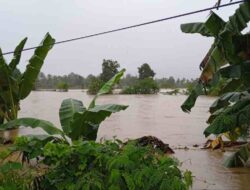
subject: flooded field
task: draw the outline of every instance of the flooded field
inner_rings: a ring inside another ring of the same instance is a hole
[[[182,113],[180,106],[186,97],[181,95],[176,96],[160,95],[109,95],[103,96],[98,99],[98,103],[113,103],[129,105],[129,108],[125,111],[115,114],[104,122],[99,131],[98,136],[98,140],[103,139],[110,139],[115,137],[123,140],[135,138],[147,135],[156,136],[175,149],[175,155],[182,164],[183,169],[190,169],[195,177],[193,189],[234,190],[246,190],[250,189],[250,169],[228,169],[223,167],[221,163],[225,157],[229,152],[223,153],[220,151],[200,150],[200,148],[192,148],[196,144],[200,145],[206,140],[202,134],[206,124],[205,122],[208,116],[208,110],[209,106],[214,100],[214,98],[204,97],[199,98],[195,107],[190,114]],[[60,106],[62,100],[66,98],[73,98],[82,100],[86,107],[93,97],[79,90],[73,90],[71,91],[62,93],[58,92],[32,92],[30,96],[22,102],[21,107],[20,117],[36,117],[42,119],[48,120],[59,126],[59,118],[58,113]],[[19,132],[23,134],[40,133],[43,131],[24,129]],[[185,149],[182,147],[188,147]]]

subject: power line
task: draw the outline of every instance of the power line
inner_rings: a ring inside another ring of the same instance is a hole
[[[110,30],[103,32],[93,34],[80,37],[74,38],[69,39],[56,42],[49,45],[53,45],[66,43],[83,39],[94,37],[107,34],[130,29],[143,26],[152,24],[169,20],[173,19],[187,16],[203,12],[210,11],[214,9],[216,9],[231,6],[237,4],[242,3],[247,0],[239,0],[241,1],[237,1],[225,4],[219,6],[215,6],[198,10],[177,15],[164,18],[147,22],[142,23],[125,27],[120,28],[116,29]],[[27,51],[35,49],[40,46],[33,46],[35,47],[26,48],[21,51]],[[9,51],[1,54],[4,55],[12,54],[15,52],[13,51]]]

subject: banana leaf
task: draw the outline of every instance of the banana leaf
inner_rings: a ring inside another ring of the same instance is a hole
[[[192,34],[197,33],[207,37],[214,37],[218,35],[221,30],[222,29],[223,29],[226,23],[216,14],[213,12],[211,12],[211,14],[206,22],[204,23],[201,22],[193,23],[182,24],[181,27],[182,32],[186,33],[190,33]]]
[[[230,17],[229,21],[225,24],[223,20],[219,18],[216,14],[213,13],[207,22],[208,23],[206,26],[207,30],[214,35],[218,33],[218,37],[216,37],[215,41],[205,58],[202,62],[201,66],[203,70],[200,77],[200,81],[205,85],[209,85],[215,75],[220,69],[223,66],[227,63],[234,64],[239,64],[243,62],[242,58],[237,54],[239,53],[236,46],[237,42],[233,41],[234,35],[241,35],[241,31],[245,28],[250,19],[250,3],[246,1],[246,2],[242,3],[235,13],[232,17]],[[181,107],[183,111],[190,111],[192,107],[193,107],[197,97],[203,93],[197,94],[193,91]],[[250,81],[250,76],[249,78],[246,74],[245,78]]]
[[[225,158],[223,165],[224,163],[224,166],[229,168],[238,167],[243,167],[247,166],[247,163],[249,168],[250,156],[250,143],[247,144],[241,147],[238,151],[234,153],[226,159]]]
[[[220,94],[223,94],[231,92],[238,91],[242,88],[242,80],[240,79],[228,79],[225,83],[221,90],[220,89]]]
[[[13,71],[17,68],[16,67],[20,61],[21,57],[21,53],[24,47],[27,40],[27,38],[24,38],[15,49],[14,51],[14,55],[9,65],[9,66],[12,72]]]
[[[47,33],[44,39],[41,43],[39,47],[35,50],[34,54],[29,61],[29,64],[28,64],[20,82],[20,88],[19,95],[20,99],[23,99],[27,97],[31,91],[34,85],[41,68],[48,53],[51,48],[52,48],[55,41],[51,36],[49,33]]]
[[[227,78],[240,78],[241,76],[241,65],[230,65],[230,66],[222,68],[221,70],[220,68],[220,73],[222,77]]]
[[[123,75],[124,75],[125,69],[123,69],[119,72],[107,82],[105,83],[95,96],[91,102],[89,106],[89,108],[93,108],[95,106],[95,102],[97,98],[101,95],[109,93],[112,89],[114,85],[118,83]]]
[[[97,105],[94,107],[87,110],[82,113],[78,112],[74,114],[74,116],[73,120],[71,124],[71,133],[70,131],[69,137],[75,140],[80,139],[78,138],[82,137],[88,140],[95,140],[96,138],[97,130],[101,122],[103,121],[113,113],[115,113],[126,109],[128,106],[112,104],[108,104],[104,105]],[[87,135],[91,133],[91,136]]]
[[[20,126],[24,127],[39,128],[43,129],[47,134],[52,135],[63,135],[63,133],[60,129],[56,128],[56,126],[50,122],[44,120],[32,118],[19,118],[21,119],[17,119],[10,121],[7,123],[0,125],[0,131],[11,129],[19,128]]]
[[[212,37],[212,35],[208,30],[205,25],[205,23],[199,22],[197,23],[193,23],[181,24],[181,31],[185,33],[190,33],[192,34],[197,33],[203,35],[201,36]]]
[[[226,23],[226,22],[215,13],[213,12],[212,11],[209,17],[205,23],[204,24],[207,29],[210,33],[211,34],[215,37],[219,35],[220,31],[225,27]]]
[[[247,133],[247,129],[250,124],[250,99],[249,97],[247,98],[243,98],[231,106],[226,107],[223,111],[222,113],[221,113],[211,121],[211,124],[205,129],[204,134],[206,137],[212,134],[217,135],[229,132],[233,132],[237,128],[243,129],[242,130],[242,134],[244,131],[245,135]]]
[[[11,82],[13,82],[9,77],[11,73],[9,68],[3,56],[2,57],[2,52],[0,48],[0,124],[3,123],[6,118],[9,111],[10,111],[10,107],[13,107],[13,103],[11,100]]]
[[[70,127],[70,123],[72,122],[73,116],[75,113],[80,112],[84,112],[86,109],[81,101],[73,99],[64,99],[62,103],[59,111],[60,121],[62,128],[65,134],[69,134],[71,130]]]
[[[209,110],[211,114],[212,113],[213,113],[218,110],[222,108],[227,107],[227,106],[240,100],[243,98],[250,97],[250,93],[247,91],[243,91],[245,92],[230,92],[225,94],[220,97],[211,105]]]
[[[203,89],[203,85],[199,83],[198,83],[191,92],[191,93],[186,100],[181,106],[181,109],[185,112],[190,112],[192,107],[194,106],[197,99],[200,94],[202,94],[203,90],[201,89]]]
[[[8,89],[8,84],[9,86],[8,82],[10,71],[6,62],[3,56],[2,55],[2,51],[0,48],[0,84],[1,84],[0,86],[1,90],[0,92],[6,89],[7,87]]]
[[[245,3],[240,4],[239,8],[236,10],[234,15],[230,17],[229,16],[229,20],[225,26],[225,28],[223,32],[229,31],[234,34],[241,34],[241,31],[247,27],[247,24],[250,20],[250,2],[248,1],[243,2]]]

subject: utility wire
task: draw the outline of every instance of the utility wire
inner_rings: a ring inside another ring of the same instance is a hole
[[[241,1],[237,1],[225,4],[219,6],[215,6],[198,10],[181,14],[173,16],[168,17],[161,19],[151,21],[138,24],[125,27],[116,29],[110,30],[103,32],[93,34],[75,38],[59,41],[48,45],[53,45],[66,43],[83,39],[94,37],[107,34],[130,29],[139,27],[152,24],[161,22],[173,19],[187,16],[203,12],[210,11],[214,9],[216,9],[230,6],[241,3],[248,0],[239,0]],[[40,46],[33,46],[35,47],[26,48],[21,51],[27,51],[35,49]],[[1,54],[4,55],[12,54],[15,52],[13,51],[9,51]]]

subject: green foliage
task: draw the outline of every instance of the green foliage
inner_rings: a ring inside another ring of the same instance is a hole
[[[214,109],[213,112],[208,121],[211,124],[205,129],[204,134],[207,136],[211,134],[216,134],[216,135],[229,132],[230,133],[235,133],[237,128],[237,132],[240,132],[239,136],[247,135],[248,130],[250,123],[250,97],[249,95],[245,97],[241,97],[232,104],[228,101],[218,100],[217,107],[217,109]],[[218,105],[219,101],[222,105]],[[235,96],[235,93],[233,98],[235,98],[236,94]],[[225,98],[225,96],[222,97]],[[224,102],[224,107],[223,105]]]
[[[84,107],[82,102],[78,100],[71,99],[67,99],[62,102],[59,112],[60,120],[62,127],[63,131],[62,131],[56,127],[50,122],[34,118],[24,118],[16,119],[4,124],[0,125],[0,130],[4,130],[14,128],[16,128],[20,126],[36,128],[41,128],[50,135],[60,135],[65,142],[67,143],[65,136],[67,136],[73,140],[85,139],[86,140],[95,140],[97,135],[98,128],[102,121],[103,121],[112,114],[126,109],[128,106],[112,104],[100,105],[96,105],[96,100],[99,96],[109,92],[113,87],[114,85],[118,83],[120,79],[124,74],[125,70],[123,70],[118,73],[106,83],[101,88],[97,94],[93,99],[87,109]]]
[[[203,69],[198,83],[182,106],[183,111],[188,112],[193,107],[198,96],[204,93],[203,89],[221,94],[221,93],[225,93],[214,102],[210,108],[211,115],[208,120],[209,126],[205,129],[204,133],[206,137],[212,134],[221,136],[224,135],[232,141],[236,141],[240,137],[249,137],[250,115],[250,95],[248,90],[250,86],[250,66],[249,41],[250,37],[249,33],[245,34],[240,33],[247,27],[247,24],[250,20],[250,2],[245,0],[236,11],[234,15],[230,17],[228,22],[224,22],[220,17],[213,13],[205,23],[195,23],[182,25],[182,31],[188,33],[194,33],[196,32],[206,36],[213,36],[215,39],[213,44],[209,51],[203,60],[200,66]],[[244,147],[233,155],[225,162],[225,166],[229,167],[244,166],[246,161],[249,159],[249,151],[247,147]]]
[[[66,82],[62,82],[62,81],[57,84],[57,89],[65,91],[68,91],[69,86]]]
[[[130,75],[132,74],[127,74],[126,76],[122,78],[119,84],[119,88],[121,89],[128,86],[132,86],[134,84],[138,81],[138,77],[136,76]]]
[[[139,75],[139,79],[144,79],[152,77],[152,79],[155,75],[155,72],[153,71],[149,65],[150,64],[145,63],[139,67],[138,70]]]
[[[71,124],[70,128],[71,130],[68,135],[72,140],[76,140],[80,138],[82,138],[88,140],[95,140],[97,136],[97,132],[100,124],[103,121],[113,113],[115,113],[125,109],[129,106],[111,104],[107,104],[105,105],[97,105],[93,107],[91,107],[85,111],[81,113],[78,112],[74,114],[74,115],[70,124]]]
[[[60,76],[56,75],[49,75],[51,74],[46,75],[42,72],[40,72],[35,84],[35,89],[55,89],[57,88],[57,84],[63,81],[68,84],[68,88],[71,89],[78,89],[87,88],[89,84],[89,78],[84,78],[83,76],[76,74],[72,72],[67,75]]]
[[[115,75],[119,72],[118,70],[120,66],[118,62],[117,61],[109,60],[105,60],[104,58],[102,65],[102,73],[100,75],[100,80],[104,82],[104,83],[106,82]]]
[[[210,87],[207,93],[207,95],[212,96],[218,96],[223,94],[221,89],[223,89],[225,85],[226,81],[225,79],[221,78],[218,82],[218,83],[213,86]]]
[[[198,33],[204,36],[210,37],[211,35],[210,31],[208,30],[207,29],[205,25],[203,24],[205,23],[189,23],[187,24],[182,24],[181,27],[182,32],[189,33]]]
[[[54,143],[65,142],[61,140],[61,139],[54,136],[42,135],[26,135],[28,136],[23,136],[16,138],[16,139],[13,146],[11,146],[10,151],[13,152],[18,151],[22,152],[22,162],[27,161],[28,163],[31,159],[38,158],[41,156],[43,156],[44,146],[49,142],[56,142]]]
[[[102,72],[99,77],[91,77],[90,83],[88,86],[88,93],[91,94],[97,94],[103,85],[118,73],[118,69],[120,66],[118,62],[117,61],[109,60],[105,60],[104,58],[102,66]],[[110,88],[108,92],[105,93],[112,93],[112,89],[114,88]]]
[[[44,39],[41,43],[35,50],[34,54],[29,61],[29,63],[26,68],[26,69],[21,78],[20,84],[20,88],[19,95],[20,99],[23,99],[27,97],[31,91],[39,74],[40,71],[46,57],[48,53],[51,49],[52,48],[55,41],[49,34],[46,34],[45,38]]]
[[[139,80],[133,85],[122,90],[121,94],[157,94],[159,92],[159,88],[158,84],[153,80],[155,79],[149,78],[144,78],[146,79]]]
[[[91,74],[86,77],[86,78],[77,74],[73,73],[66,75],[61,76],[57,75],[45,75],[42,71],[39,75],[37,81],[36,79],[35,89],[55,89],[57,88],[57,84],[63,81],[67,83],[69,89],[80,89],[84,88],[88,89],[90,95],[91,94],[96,94],[97,92],[100,88],[102,82],[100,80],[100,85],[98,85],[98,80],[96,83],[95,81],[100,78]],[[159,78],[155,79],[155,80],[160,88],[186,88],[190,85],[194,85],[197,81],[198,80],[182,78],[180,79],[178,78],[176,79],[171,76],[169,77]],[[134,85],[138,80],[138,78],[139,77],[128,74],[120,80],[119,84],[116,85],[115,88],[123,89],[126,87]]]
[[[224,161],[224,166],[229,167],[242,167],[247,166],[248,163],[249,165],[250,159],[250,143],[247,144],[241,147],[238,151],[234,153],[230,156]]]
[[[82,141],[80,142],[76,142],[71,146],[67,145],[55,144],[50,143],[46,145],[44,153],[44,162],[52,167],[45,175],[40,185],[45,189],[72,189],[76,190],[84,188],[85,189],[132,189],[130,190],[137,189],[163,189],[184,190],[189,188],[192,183],[191,173],[189,172],[182,173],[179,169],[176,161],[160,152],[155,151],[152,147],[145,147],[137,146],[132,142],[128,143],[125,145],[112,142],[106,142],[102,144],[89,141]]]
[[[155,74],[154,72],[146,62],[145,64],[138,68],[139,78],[139,80],[136,80],[135,83],[130,86],[125,87],[122,91],[121,93],[124,94],[155,94],[159,92],[159,87],[157,83],[153,78]]]
[[[116,84],[119,83],[120,80],[124,74],[125,70],[126,69],[122,69],[121,71],[114,76],[100,88],[100,89],[91,102],[89,106],[89,108],[91,108],[95,106],[95,102],[97,98],[101,95],[109,93]]]
[[[38,128],[38,127],[42,129],[47,133],[51,135],[61,135],[63,134],[61,130],[55,127],[51,122],[43,120],[32,118],[20,118],[18,119],[17,119],[10,121],[7,123],[0,125],[0,130],[6,130],[15,128],[19,128],[21,126],[25,127]]]
[[[31,58],[24,73],[20,72],[17,67],[21,58],[21,53],[28,38],[23,39],[20,43],[15,49],[13,58],[9,64],[7,64],[4,58],[0,48],[0,125],[5,121],[3,120],[9,121],[17,118],[18,114],[20,100],[24,99],[28,96],[32,89],[41,68],[48,53],[53,46],[53,43],[56,41],[49,35],[51,34],[47,33],[44,39],[39,46],[35,51],[33,56]]]
[[[228,22],[224,22],[219,16],[213,13],[203,25],[212,35],[215,39],[210,49],[205,57],[202,62],[200,66],[203,69],[200,78],[199,85],[205,85],[206,89],[216,84],[220,81],[220,77],[223,77],[227,79],[226,83],[232,86],[232,77],[228,78],[223,74],[223,66],[229,62],[230,66],[240,65],[249,59],[248,52],[248,34],[242,34],[241,31],[245,28],[250,19],[250,4],[247,0],[246,2],[242,3],[233,16],[230,17]],[[187,100],[183,103],[182,107],[183,111],[190,111],[192,107],[193,107],[198,96],[203,93],[201,90],[199,94],[192,94],[192,102]],[[190,25],[182,25],[183,32],[192,33],[194,29],[196,24],[192,23],[193,27],[190,27]],[[245,81],[249,78],[241,76],[241,78]],[[230,70],[235,73],[239,70]],[[247,82],[242,82],[243,84],[247,84]],[[239,85],[233,85],[237,87]],[[199,30],[196,31],[199,32]]]
[[[97,93],[100,89],[103,84],[103,81],[101,80],[97,77],[92,77],[94,78],[91,78],[88,88],[88,94],[92,94],[93,95],[97,94]]]
[[[219,16],[213,13],[203,25],[208,32],[215,38],[215,41],[205,58],[200,65],[203,69],[199,82],[182,106],[183,111],[190,111],[199,95],[204,94],[204,89],[209,92],[215,95],[227,92],[239,91],[249,88],[249,66],[247,49],[248,45],[248,34],[241,34],[241,31],[245,28],[247,23],[250,19],[250,2],[243,2],[232,17],[230,17],[228,22],[224,22]],[[212,115],[208,120],[209,126],[204,133],[206,136],[212,134],[231,133],[231,136],[236,136],[235,130],[239,128],[243,136],[243,126],[245,128],[249,126],[248,120],[246,118],[248,114],[248,102],[246,98],[241,100],[239,93],[237,98],[237,93],[233,94],[228,93],[224,95],[212,105],[210,111]],[[202,31],[197,29],[196,24],[189,24],[181,26],[183,32],[190,33],[196,32],[199,33]],[[231,104],[229,100],[232,95],[237,100],[235,104]],[[221,109],[215,109],[215,104],[220,108]],[[229,66],[223,67],[226,63],[230,64]]]
[[[32,183],[34,178],[33,177],[30,170],[24,170],[22,165],[18,162],[13,162],[10,161],[6,162],[0,166],[0,190],[27,190],[31,189]]]
[[[179,79],[180,78],[176,79],[175,79],[171,76],[168,78],[161,78],[156,79],[156,81],[160,88],[167,89],[172,88],[170,89],[181,88],[188,88],[188,86],[192,86],[196,84],[197,82],[196,80],[192,79],[190,80],[185,78]]]
[[[60,119],[61,125],[63,129],[63,130],[67,135],[70,131],[70,124],[75,113],[80,112],[84,112],[86,109],[81,101],[73,99],[65,99],[61,104],[61,106],[59,112]]]

